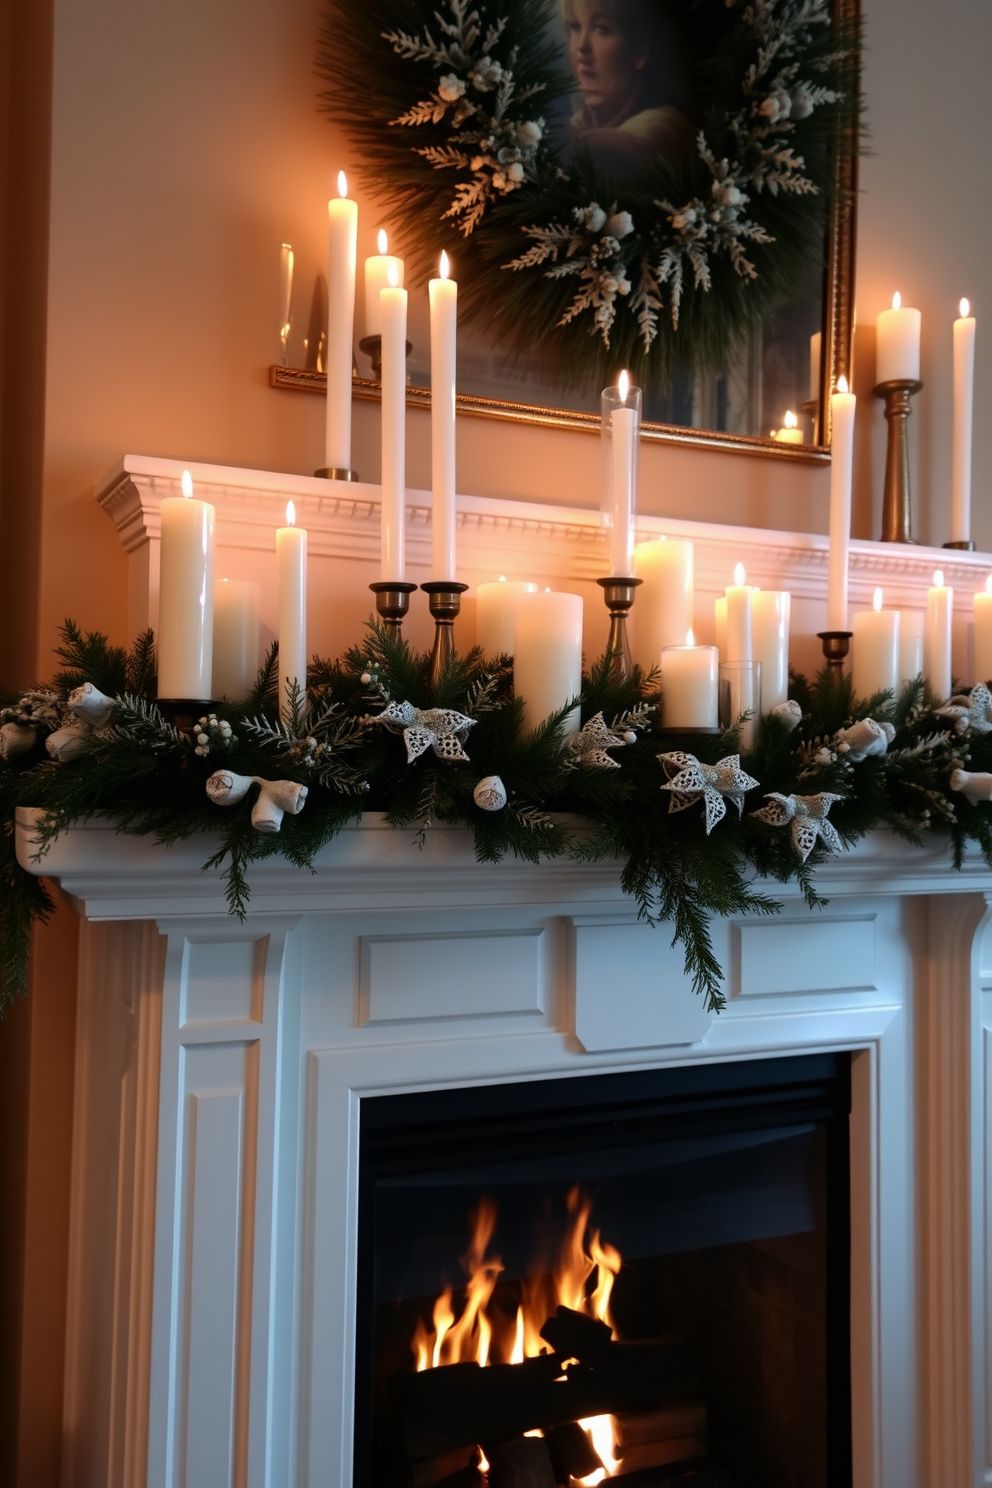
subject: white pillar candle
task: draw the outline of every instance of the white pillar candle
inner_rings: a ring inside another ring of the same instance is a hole
[[[161,529],[159,627],[157,639],[158,695],[164,699],[209,700],[212,694],[212,666],[214,582],[214,537],[215,507],[192,497],[193,485],[189,471],[182,472],[182,497],[165,497],[160,504]]]
[[[546,590],[518,595],[515,605],[514,670],[514,693],[523,699],[523,720],[525,731],[533,730],[550,715],[560,709],[581,691],[583,601],[581,596]],[[566,718],[565,732],[576,732],[579,727],[579,711],[576,707]]]
[[[380,290],[380,305],[382,349],[381,434],[381,578],[385,581],[403,580],[405,575],[405,454],[407,290],[394,285]]]
[[[715,639],[721,661],[727,661],[726,649],[727,641],[727,601],[725,596],[716,598],[714,605],[714,617]]]
[[[726,589],[726,661],[749,661],[753,659],[752,640],[752,587],[745,584],[745,572],[742,564],[738,563],[735,569],[734,584]]]
[[[827,631],[848,631],[848,558],[851,518],[851,500],[856,397],[848,391],[847,379],[841,376],[837,383],[837,390],[831,397],[831,446]]]
[[[900,612],[882,609],[883,597],[881,587],[874,590],[873,610],[854,613],[852,620],[852,687],[856,697],[867,698],[881,691],[896,691],[899,685],[900,639]]]
[[[386,231],[381,228],[378,233],[378,254],[367,257],[364,264],[365,284],[365,336],[381,335],[382,329],[380,292],[387,287],[404,287],[404,261],[399,256],[387,254],[388,242]]]
[[[891,309],[880,312],[876,322],[876,382],[919,380],[920,364],[921,313],[918,309],[901,306],[901,295],[897,291],[893,296]]]
[[[224,579],[215,584],[214,595],[213,673],[213,691],[216,696],[239,700],[244,699],[255,681],[259,665],[259,586],[253,582]]]
[[[751,597],[752,652],[754,660],[761,663],[762,712],[766,712],[788,699],[791,595],[786,591],[755,590]]]
[[[778,443],[800,445],[804,443],[804,433],[798,426],[798,420],[796,414],[791,410],[787,410],[784,416],[783,427],[773,432],[771,437]]]
[[[945,585],[943,572],[937,569],[934,574],[934,584],[928,591],[924,635],[923,658],[923,673],[936,697],[945,701],[951,694],[951,648],[952,644],[953,588]]]
[[[294,253],[291,245],[284,243],[280,246],[279,320],[279,336],[281,344],[283,366],[286,365],[287,349],[291,323],[290,315],[294,268]]]
[[[339,198],[328,200],[329,251],[328,266],[328,330],[325,357],[326,379],[325,466],[332,469],[351,470],[352,379],[358,210],[357,203],[347,197],[347,182],[343,170],[338,177]]]
[[[950,536],[953,543],[970,541],[975,336],[976,324],[967,298],[960,301],[960,317],[953,323],[953,414]]]
[[[456,381],[457,283],[450,278],[447,254],[442,252],[440,259],[440,277],[429,281],[431,360],[431,412],[433,501],[432,516],[432,578],[439,580],[454,580],[456,575],[455,503],[456,481],[456,441],[455,418]]]
[[[280,710],[284,717],[289,713],[289,685],[296,681],[302,695],[305,691],[307,658],[306,629],[307,531],[295,525],[295,504],[290,500],[286,510],[286,525],[276,531],[278,607],[278,671]]]
[[[992,679],[992,574],[986,580],[984,589],[975,593],[973,597],[974,639],[974,682],[987,682]]]
[[[664,646],[661,653],[661,684],[663,695],[662,716],[664,729],[687,730],[699,729],[714,730],[718,728],[718,696],[719,654],[716,646],[695,646],[690,628],[683,646]]]
[[[923,673],[923,649],[924,615],[921,610],[899,611],[900,616],[899,635],[899,685],[900,689]]]
[[[514,645],[515,607],[517,595],[537,592],[538,584],[524,581],[509,581],[502,575],[498,581],[478,584],[476,591],[476,643],[487,657],[512,654]]]
[[[647,674],[659,665],[662,649],[667,646],[680,646],[693,623],[693,545],[691,541],[661,539],[637,543],[633,556],[633,574],[643,581],[637,590],[632,615],[633,625],[632,658]]]
[[[627,576],[632,574],[633,522],[636,503],[637,459],[642,392],[632,385],[627,372],[622,370],[617,385],[604,389],[601,396],[602,429],[606,455],[604,474],[605,487],[603,509],[605,522],[610,530],[610,576]]]
[[[815,332],[810,339],[809,392],[808,396],[811,401],[818,401],[820,396],[821,377],[822,341],[822,332]]]

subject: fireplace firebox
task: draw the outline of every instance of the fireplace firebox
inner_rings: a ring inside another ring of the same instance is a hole
[[[355,1488],[592,1488],[611,1477],[632,1488],[847,1488],[851,1481],[849,1139],[850,1057],[836,1053],[365,1098],[361,1103],[355,1443]]]

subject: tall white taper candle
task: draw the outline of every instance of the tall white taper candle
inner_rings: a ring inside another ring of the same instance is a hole
[[[348,471],[351,466],[352,382],[358,206],[347,195],[347,182],[343,170],[338,177],[339,198],[328,200],[329,251],[328,268],[328,332],[325,356],[327,387],[325,435],[325,466]]]
[[[406,367],[407,290],[392,285],[380,290],[380,316],[382,343],[381,446],[381,580],[403,580],[405,576],[405,472]]]
[[[975,337],[976,321],[970,314],[969,300],[963,298],[960,302],[960,316],[953,324],[953,412],[950,536],[953,543],[970,541]]]
[[[848,631],[848,559],[851,519],[851,500],[856,396],[848,391],[847,379],[841,376],[837,382],[837,389],[831,396],[831,444],[827,631]]]
[[[429,281],[431,357],[431,413],[433,502],[432,515],[432,578],[439,580],[454,580],[456,576],[455,496],[456,492],[456,430],[455,409],[456,391],[457,283],[449,277],[448,255],[443,251],[440,256],[440,277]]]
[[[161,541],[159,626],[157,638],[158,694],[161,698],[203,701],[211,699],[214,589],[214,537],[215,507],[192,497],[193,485],[189,470],[182,473],[182,497],[165,497],[160,504]]]
[[[953,588],[944,584],[943,570],[935,570],[933,587],[928,588],[923,651],[923,673],[937,699],[944,701],[950,696],[952,683],[951,673],[952,655]]]
[[[278,593],[278,658],[280,711],[285,718],[289,712],[289,687],[294,682],[298,685],[301,695],[305,693],[307,656],[306,625],[307,531],[295,525],[295,506],[291,500],[286,507],[286,526],[278,529],[276,535]]]

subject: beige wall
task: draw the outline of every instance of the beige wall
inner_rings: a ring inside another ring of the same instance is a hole
[[[47,419],[41,630],[47,641],[64,612],[124,637],[123,564],[111,526],[91,501],[94,481],[125,450],[309,472],[322,462],[319,400],[268,389],[265,369],[274,358],[277,244],[289,239],[297,250],[300,319],[321,256],[324,200],[347,151],[314,106],[313,41],[317,17],[311,0],[57,0]],[[896,286],[924,311],[924,393],[918,401],[920,537],[946,536],[950,324],[959,295],[969,293],[985,326],[992,308],[983,301],[985,246],[992,235],[992,201],[985,185],[990,99],[982,69],[992,50],[992,8],[983,0],[868,0],[867,88],[873,154],[864,162],[858,300],[861,323],[870,322]],[[644,505],[655,511],[819,531],[825,525],[826,472],[767,460],[651,447],[644,456]],[[590,436],[507,428],[469,419],[460,431],[459,484],[464,491],[596,503]],[[975,469],[978,537],[992,549],[992,512],[983,498],[992,477],[992,336],[979,336]],[[377,412],[366,405],[356,415],[356,463],[367,477],[378,474]],[[427,484],[426,421],[410,419],[411,483]],[[860,535],[873,535],[878,520],[863,486],[855,520]],[[378,217],[364,210],[360,253],[368,247]],[[880,408],[864,398],[866,416],[879,424]]]

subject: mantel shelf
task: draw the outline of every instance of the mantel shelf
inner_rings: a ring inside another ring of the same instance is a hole
[[[509,858],[498,864],[477,863],[469,829],[437,824],[422,851],[413,843],[413,832],[389,827],[381,814],[369,813],[355,826],[348,826],[316,855],[313,873],[275,857],[250,866],[251,913],[351,912],[363,908],[385,909],[539,902],[608,903],[635,916],[635,904],[621,891],[616,862],[584,863],[557,860],[536,866]],[[41,860],[35,858],[37,810],[19,808],[16,827],[18,860],[28,872],[57,879],[89,919],[128,920],[178,915],[216,915],[228,912],[221,871],[202,868],[221,843],[208,833],[164,848],[147,837],[127,836],[98,820],[68,830]],[[817,884],[824,894],[833,898],[865,894],[942,895],[992,891],[992,875],[976,848],[970,846],[961,870],[955,871],[949,849],[937,840],[917,849],[883,829],[817,870]],[[801,899],[799,885],[768,882],[768,892],[782,900]]]

